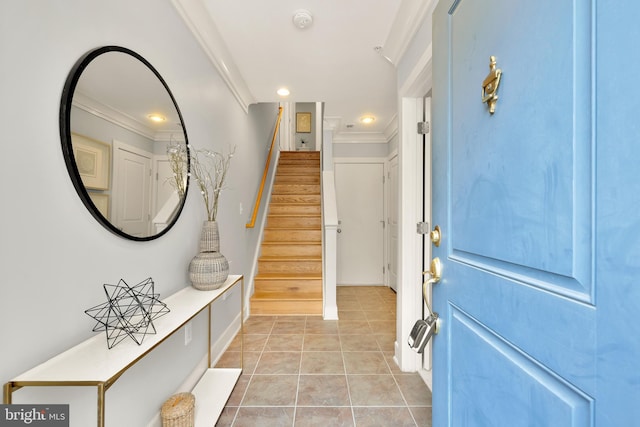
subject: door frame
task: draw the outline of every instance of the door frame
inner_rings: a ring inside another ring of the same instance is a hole
[[[423,144],[424,150],[423,154],[424,162],[423,191],[423,214],[424,220],[429,226],[429,230],[433,230],[436,225],[432,220],[432,176],[431,165],[432,159],[431,155],[432,139],[432,135],[430,131],[423,135]],[[432,383],[432,368],[433,340],[430,340],[422,353],[422,360],[419,371],[431,389]],[[430,266],[430,262],[433,258],[432,253],[433,244],[429,235],[423,235],[422,240],[422,267],[423,271],[429,270]],[[426,96],[422,98],[423,106],[423,117],[430,125],[432,121],[431,106],[432,100],[430,91]],[[424,296],[428,300],[429,307],[426,304],[422,304],[422,317],[427,318],[429,308],[433,306],[432,285],[428,290],[428,295]]]
[[[416,223],[420,221],[422,209],[422,161],[420,157],[422,150],[422,136],[416,133],[417,122],[423,119],[423,99],[432,87],[432,50],[431,43],[418,60],[398,90],[399,120],[399,172],[400,218],[399,240],[398,285],[395,354],[393,358],[403,372],[419,372],[427,384],[431,388],[430,377],[421,368],[423,358],[408,347],[407,340],[415,321],[422,317],[422,297],[421,292],[422,238],[416,232]],[[430,173],[430,165],[426,173]]]

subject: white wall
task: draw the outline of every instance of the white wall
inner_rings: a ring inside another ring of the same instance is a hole
[[[299,102],[295,104],[296,114],[306,112],[311,113],[311,129],[310,133],[300,133],[296,132],[295,137],[295,141],[296,149],[302,148],[301,142],[305,140],[305,148],[311,151],[315,151],[319,149],[316,145],[316,135],[317,131],[316,126],[316,103],[310,102]]]
[[[7,0],[0,2],[0,87],[3,142],[0,175],[2,198],[0,213],[0,383],[5,381],[91,336],[94,322],[83,311],[106,300],[101,286],[123,278],[133,284],[151,276],[162,299],[188,284],[187,267],[197,248],[197,240],[205,214],[200,195],[191,187],[184,210],[175,227],[160,239],[148,242],[132,242],[113,235],[95,221],[78,198],[64,164],[59,136],[58,117],[62,89],[68,72],[79,57],[89,50],[102,45],[122,45],[142,55],[159,71],[171,89],[182,112],[190,145],[221,150],[237,145],[219,213],[222,252],[228,257],[232,274],[246,274],[257,235],[244,227],[259,182],[277,109],[275,105],[252,106],[249,115],[245,114],[168,1],[146,0],[69,0],[53,2],[37,0]],[[206,353],[206,319],[202,315],[194,321],[194,341],[186,348],[179,333],[126,373],[107,393],[107,426],[144,426],[156,415],[164,399],[172,395]],[[71,427],[95,425],[96,388],[34,389],[21,389],[14,394],[14,402],[71,403]],[[215,330],[222,331],[232,320],[240,298],[237,294],[214,307]]]

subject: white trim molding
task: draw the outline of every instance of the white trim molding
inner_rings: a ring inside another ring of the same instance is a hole
[[[396,67],[406,51],[419,28],[426,16],[435,6],[439,0],[403,0],[401,4],[387,39],[384,44],[383,50],[384,56],[388,58]]]
[[[216,26],[212,19],[209,11],[201,0],[171,0],[173,5],[209,58],[243,109],[247,114],[250,105],[256,102],[233,59]]]
[[[379,143],[384,144],[388,142],[387,138],[384,133],[370,132],[350,132],[346,133],[339,133],[334,135],[333,140],[333,144],[352,143]]]

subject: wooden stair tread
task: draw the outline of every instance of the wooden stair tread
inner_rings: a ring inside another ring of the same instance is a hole
[[[279,202],[272,202],[271,201],[270,206],[288,206],[292,205],[301,206],[318,206],[319,204],[320,203],[303,201],[301,202],[285,202],[287,203]],[[288,195],[291,196],[297,196],[295,195]]]
[[[270,225],[266,227],[265,226],[265,230],[274,231],[274,230],[283,231],[288,231],[286,230],[295,231],[321,231],[321,229],[314,225],[304,226],[299,225],[294,228],[293,228],[289,226],[284,226]]]
[[[271,199],[271,204],[278,205],[282,204],[284,205],[291,204],[316,205],[320,205],[320,194],[306,194],[302,195],[298,194],[272,194]]]
[[[322,302],[322,298],[321,296],[317,298],[302,298],[298,299],[294,298],[288,298],[280,296],[275,296],[272,298],[257,298],[252,301],[255,302],[310,302],[317,301]]]
[[[305,228],[297,227],[293,228],[289,228],[275,227],[265,226],[265,231],[282,233],[285,232],[296,233],[301,231],[303,232],[307,231],[316,232],[320,232],[321,228],[316,227],[312,228],[311,227]],[[295,240],[299,240],[301,239],[297,239]]]
[[[323,257],[319,256],[305,256],[301,255],[297,256],[280,256],[275,255],[271,256],[260,256],[258,260],[265,261],[275,261],[286,262],[307,261],[321,261]]]
[[[281,212],[283,213],[270,213],[269,212],[268,217],[276,217],[281,218],[285,217],[302,218],[314,218],[321,217],[321,214],[317,213],[287,213]]]
[[[320,179],[320,168],[312,168],[315,170],[306,170],[292,167],[292,168],[287,169],[279,171],[276,175],[277,177],[289,179],[292,178],[300,178],[308,180],[316,179]]]
[[[321,300],[307,301],[278,301],[261,300],[252,302],[251,316],[272,316],[274,315],[283,316],[317,315],[321,317],[323,308],[323,303]]]
[[[316,240],[304,241],[297,240],[291,241],[287,241],[278,240],[274,241],[263,241],[262,245],[271,245],[275,246],[280,245],[301,245],[299,246],[308,245],[321,245],[321,242]]]
[[[276,194],[272,196],[272,200],[269,206],[283,206],[292,205],[315,206],[321,206],[320,197],[322,195],[316,194]]]
[[[320,231],[322,230],[314,226],[304,227],[299,227],[293,228],[285,227],[269,226],[268,226],[264,228],[267,231],[285,232],[288,231],[292,232],[309,231]],[[280,241],[284,241],[281,239],[277,240]],[[298,241],[296,240],[291,240],[294,241]]]
[[[277,273],[260,273],[255,276],[255,279],[273,279],[284,280],[307,279],[322,279],[322,273],[289,273],[279,272]]]
[[[322,234],[321,230],[317,229],[299,229],[293,230],[289,229],[265,228],[264,233],[264,241],[267,242],[279,241],[283,242],[304,241],[306,242],[313,241],[321,242]]]

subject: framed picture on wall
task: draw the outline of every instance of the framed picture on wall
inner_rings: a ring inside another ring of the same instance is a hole
[[[302,112],[296,114],[296,133],[311,133],[311,112]]]
[[[94,205],[102,215],[105,219],[110,220],[109,209],[109,196],[108,194],[92,192],[87,192],[90,198]]]
[[[74,133],[72,133],[73,152],[78,170],[84,185],[87,189],[108,190],[110,182],[111,154],[111,146],[103,142],[96,140]]]

